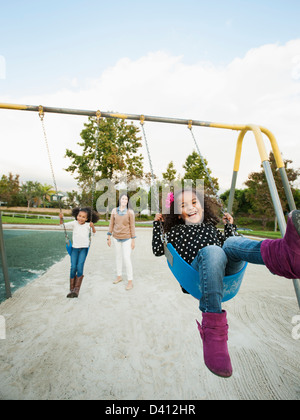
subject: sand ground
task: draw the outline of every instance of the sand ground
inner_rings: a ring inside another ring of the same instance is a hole
[[[112,284],[115,274],[114,251],[106,246],[106,230],[100,229],[95,236],[86,263],[84,280],[79,299],[65,299],[68,288],[69,257],[54,265],[41,277],[15,293],[12,298],[0,304],[0,315],[6,319],[6,339],[0,340],[0,399],[116,400],[197,400],[300,399],[300,341],[292,337],[292,318],[300,313],[291,281],[272,275],[262,266],[249,266],[240,291],[236,298],[224,304],[229,320],[229,347],[234,373],[230,379],[218,378],[208,371],[203,362],[202,347],[195,320],[201,318],[197,300],[182,293],[177,282],[169,271],[164,257],[158,258],[153,256],[151,248],[151,229],[137,228],[136,248],[132,256],[134,271],[134,289],[125,292],[125,281],[117,285]]]

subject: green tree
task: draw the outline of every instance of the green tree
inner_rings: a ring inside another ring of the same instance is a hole
[[[199,180],[204,179],[204,186],[207,193],[214,194],[212,189],[211,184],[205,171],[204,166],[201,159],[199,155],[196,151],[192,151],[194,152],[188,156],[183,167],[185,170],[184,179],[191,179],[195,184],[197,179]],[[218,179],[213,177],[211,171],[207,166],[207,170],[212,180],[214,187],[217,191],[219,190]],[[206,167],[208,163],[205,158],[204,160]]]
[[[299,189],[295,189],[293,194],[294,196],[295,204],[297,209],[300,209],[300,191]]]
[[[8,176],[4,175],[2,175],[0,182],[0,201],[6,202],[8,206],[14,206],[18,204],[19,193],[20,189],[19,180],[19,175],[14,175],[10,172]]]
[[[37,193],[38,193],[38,197],[41,201],[43,207],[45,207],[45,204],[49,203],[51,195],[56,193],[56,192],[53,187],[53,186],[47,184],[41,185],[43,184],[39,184],[39,187]]]
[[[264,228],[268,220],[272,220],[275,216],[273,205],[264,170],[263,168],[260,172],[254,172],[249,174],[248,179],[245,184],[248,188],[246,191],[246,200],[250,203],[254,213],[262,219]],[[273,153],[270,151],[269,159],[271,168],[277,188],[282,207],[285,213],[289,212],[289,209],[283,186],[280,173],[277,167]],[[295,192],[293,186],[293,182],[296,181],[300,174],[300,171],[287,167],[293,162],[290,160],[284,160],[285,169],[293,192]]]
[[[233,206],[233,214],[236,216],[243,213],[248,213],[248,214],[252,212],[251,206],[251,202],[247,201],[246,194],[247,189],[236,189],[235,192]],[[225,203],[225,208],[228,204],[228,201],[230,193],[230,190],[226,190],[223,194],[220,195],[221,200]]]
[[[166,170],[167,171],[162,173],[163,181],[167,182],[168,184],[175,180],[177,171],[176,170],[174,167],[174,164],[172,160],[168,165]]]
[[[82,202],[80,194],[77,191],[73,190],[70,192],[65,193],[67,194],[66,203],[66,207],[72,208],[76,207]]]
[[[93,171],[96,143],[96,136],[98,132],[98,147],[96,153],[96,181],[103,179],[110,179],[117,183],[125,175],[128,180],[143,176],[143,156],[137,152],[141,146],[140,137],[138,137],[139,129],[133,123],[127,124],[124,120],[104,118],[100,120],[99,127],[97,131],[97,122],[95,118],[89,116],[89,122],[83,125],[85,126],[80,135],[83,140],[77,144],[82,148],[82,152],[78,154],[69,149],[66,150],[66,157],[70,158],[72,162],[66,171],[76,174],[75,178],[84,192],[87,193],[91,191],[93,176]]]
[[[26,199],[27,203],[27,211],[29,211],[29,209],[34,199],[39,197],[40,193],[40,185],[42,185],[38,182],[28,181],[22,184],[20,194]]]

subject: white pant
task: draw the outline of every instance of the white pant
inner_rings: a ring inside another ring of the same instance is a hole
[[[133,272],[131,260],[131,239],[128,240],[123,242],[120,242],[113,238],[116,251],[116,258],[117,276],[122,276],[122,263],[124,258],[127,277],[128,282],[129,281],[133,280]]]

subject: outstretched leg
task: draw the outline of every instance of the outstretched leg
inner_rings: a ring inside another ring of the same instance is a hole
[[[262,242],[261,249],[262,257],[268,269],[274,274],[291,279],[300,278],[300,210],[295,210],[289,214],[286,232],[284,238],[275,240],[266,240]]]
[[[287,229],[284,238],[274,240],[266,239],[268,240],[259,241],[238,237],[231,237],[226,240],[222,247],[228,258],[228,263],[227,270],[230,270],[230,266],[231,262],[236,262],[240,260],[256,264],[265,265],[274,274],[292,279],[296,278],[300,278],[300,210],[295,210],[288,216]],[[226,274],[230,274],[228,271]]]
[[[262,241],[259,241],[242,237],[233,236],[227,239],[224,244],[222,248],[226,255],[228,259],[228,263],[226,269],[226,275],[236,274],[236,265],[245,261],[254,264],[265,265],[261,253],[261,247]],[[242,264],[240,268],[242,270]]]

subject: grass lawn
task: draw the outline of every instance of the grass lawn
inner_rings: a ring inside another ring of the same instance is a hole
[[[240,232],[246,236],[255,236],[263,238],[276,239],[277,239],[281,238],[281,234],[280,232],[268,231],[243,231],[245,232]]]
[[[20,217],[2,216],[2,222],[8,224],[21,224],[42,225],[59,225],[59,220],[57,219],[44,218],[28,217],[26,218]],[[109,223],[101,220],[96,223],[96,226],[108,226]],[[66,223],[72,220],[65,220]]]
[[[8,224],[21,224],[44,225],[59,225],[59,220],[52,219],[48,218],[44,218],[28,217],[26,218],[20,217],[2,216],[2,222]],[[255,236],[263,238],[269,238],[274,239],[281,238],[280,232],[266,231],[242,231],[241,233],[247,236]],[[99,220],[95,226],[108,226],[110,223],[103,220]],[[152,227],[152,222],[146,223],[140,224],[137,223],[137,225],[145,227]]]

